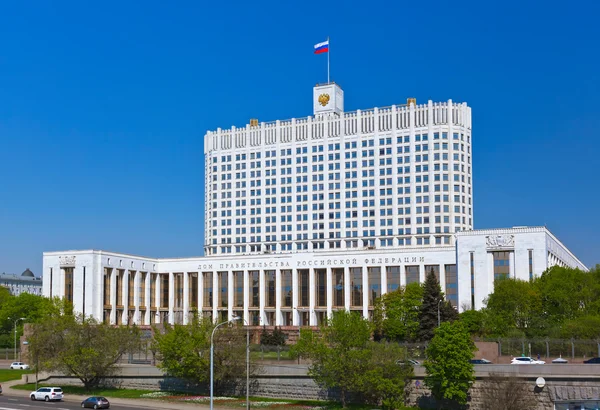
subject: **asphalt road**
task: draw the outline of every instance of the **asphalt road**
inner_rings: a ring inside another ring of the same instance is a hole
[[[24,390],[24,397],[8,396],[0,395],[0,410],[70,410],[81,409],[81,401],[63,401],[57,402],[31,401],[27,396]],[[129,406],[118,404],[113,405],[111,402],[111,409],[128,410],[150,409],[154,409],[157,407],[146,407],[142,405],[138,406]]]

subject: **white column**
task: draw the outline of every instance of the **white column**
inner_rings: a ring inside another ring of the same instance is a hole
[[[363,294],[363,317],[367,319],[368,319],[368,312],[369,296],[368,291],[369,293],[368,284],[369,286],[368,277],[368,268],[364,267],[361,267],[362,280]]]
[[[168,318],[170,324],[174,324],[175,322],[174,314],[175,292],[175,286],[174,273],[169,271],[168,275],[169,279],[169,293],[168,316],[169,320]]]
[[[219,294],[218,279],[218,272],[213,270],[212,273],[212,284],[213,288],[212,303],[212,313],[213,321],[214,323],[218,323],[218,310],[217,312]]]
[[[316,296],[315,291],[315,269],[310,267],[309,272],[309,326],[316,326],[315,305]]]
[[[515,253],[516,252],[512,251],[510,252],[509,253],[509,277],[513,279],[517,278],[516,277],[515,255]]]
[[[386,266],[380,266],[381,284],[381,294],[382,296],[386,294],[387,292],[387,270]]]
[[[156,319],[156,323],[162,323],[162,317],[160,313],[161,301],[161,276],[158,272],[156,276],[155,291],[155,295],[156,311],[157,315]]]
[[[480,276],[485,275],[483,280],[479,281],[479,283],[483,283],[487,284],[487,288],[480,294],[483,295],[487,295],[493,292],[494,286],[493,287],[494,279],[494,264],[493,255],[491,252],[487,252],[486,255],[487,269],[483,272],[479,272],[476,278],[476,283]],[[477,289],[475,294],[478,294]]]
[[[234,294],[235,290],[234,285],[234,281],[233,272],[230,270],[228,270],[227,275],[227,284],[228,290],[227,295],[228,301],[227,299],[228,309],[228,320],[231,320],[233,317]]]
[[[150,323],[150,314],[151,308],[150,303],[151,297],[150,293],[151,285],[151,273],[147,271],[145,278],[144,286],[145,288],[144,296],[145,294],[144,306],[146,307],[145,316],[142,323],[145,325],[149,325]]]
[[[407,283],[406,278],[406,269],[404,265],[400,264],[399,266],[400,282],[400,287],[405,287]]]
[[[129,299],[128,301],[129,293],[129,276],[130,274],[128,269],[125,269],[123,277],[122,286],[123,291],[121,296],[122,296],[123,313],[122,320],[122,324],[129,324],[129,314],[128,316],[129,308]]]
[[[422,263],[418,265],[419,267],[419,283],[423,284],[424,283],[426,278],[426,274],[425,270],[424,263]]]
[[[183,324],[186,325],[188,324],[189,308],[190,304],[189,297],[189,277],[190,273],[184,271],[183,274]]]
[[[116,307],[117,303],[116,296],[116,280],[117,270],[113,268],[110,275],[110,299],[111,307],[110,320],[110,324],[116,324]],[[61,268],[61,275],[65,271]]]
[[[200,318],[203,318],[203,314],[204,292],[204,276],[202,271],[198,271],[198,294],[197,296],[198,300],[197,305]]]
[[[281,326],[282,318],[281,310],[282,288],[281,270],[276,268],[275,279],[275,287],[276,285],[275,294],[275,310],[276,308],[275,317],[275,326]]]
[[[332,313],[333,299],[333,291],[334,283],[332,275],[332,268],[328,267],[326,269],[326,297],[327,319],[331,318]]]
[[[243,274],[243,305],[244,313],[243,313],[245,321],[250,325],[253,325],[250,323],[249,312],[249,282],[250,284],[249,277],[249,271],[244,269]]]
[[[266,324],[265,307],[265,297],[266,299],[265,290],[265,271],[261,269],[259,272],[259,316],[260,320],[259,324],[262,325]]]
[[[298,285],[298,269],[292,269],[292,326],[298,326],[299,322],[298,301],[298,294],[299,290]]]
[[[352,290],[351,286],[350,269],[349,267],[344,267],[344,306],[346,311],[350,311],[351,301],[351,296]]]
[[[442,292],[446,293],[446,286],[445,269],[445,265],[443,264],[439,264],[439,282]]]

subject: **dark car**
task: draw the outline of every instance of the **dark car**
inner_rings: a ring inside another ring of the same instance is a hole
[[[486,359],[482,358],[483,359],[474,359],[470,360],[470,363],[473,364],[492,364],[492,362]]]
[[[104,397],[98,396],[91,396],[93,397],[89,397],[82,402],[81,405],[84,408],[103,409],[107,409],[111,406],[110,405],[109,401]]]
[[[600,364],[600,357],[596,357],[584,361],[584,363],[589,364]]]

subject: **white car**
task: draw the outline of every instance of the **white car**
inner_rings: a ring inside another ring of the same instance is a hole
[[[523,356],[521,357],[516,357],[512,359],[511,364],[545,364],[545,361],[537,360],[530,357]]]
[[[16,369],[25,370],[30,369],[30,366],[28,364],[21,362],[14,362],[10,364],[10,369]]]
[[[32,401],[39,400],[43,400],[47,402],[50,401],[59,401],[63,399],[63,392],[61,388],[57,387],[42,387],[37,390],[30,393],[30,398]]]

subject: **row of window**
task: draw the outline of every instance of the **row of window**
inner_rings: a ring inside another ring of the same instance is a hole
[[[248,154],[242,153],[235,155],[235,162],[244,161],[248,158],[251,160],[257,159],[261,159],[261,152],[253,152]],[[374,147],[376,140],[372,138],[367,138],[360,141],[360,148],[370,147]],[[448,140],[448,132],[441,132],[433,133],[433,140]],[[429,141],[429,134],[415,134],[414,142],[422,142]],[[378,138],[379,146],[392,145],[392,137]],[[357,149],[359,145],[357,141],[349,141],[344,144],[344,149]],[[309,154],[308,146],[296,147],[295,155]],[[329,151],[341,151],[341,143],[331,143],[327,145]],[[397,144],[406,144],[410,142],[410,136],[399,136],[396,140]],[[264,158],[272,158],[277,157],[277,150],[266,150],[264,154]],[[324,152],[324,144],[312,146],[311,151],[313,153]],[[292,156],[293,150],[289,148],[280,149],[280,156]],[[453,133],[453,141],[465,141],[465,134]],[[220,162],[225,163],[232,162],[233,155],[222,155]],[[217,154],[209,159],[214,164],[219,162]],[[466,135],[466,143],[470,145],[470,136]],[[454,142],[454,147],[458,147],[458,142]],[[442,143],[447,145],[449,143]]]

